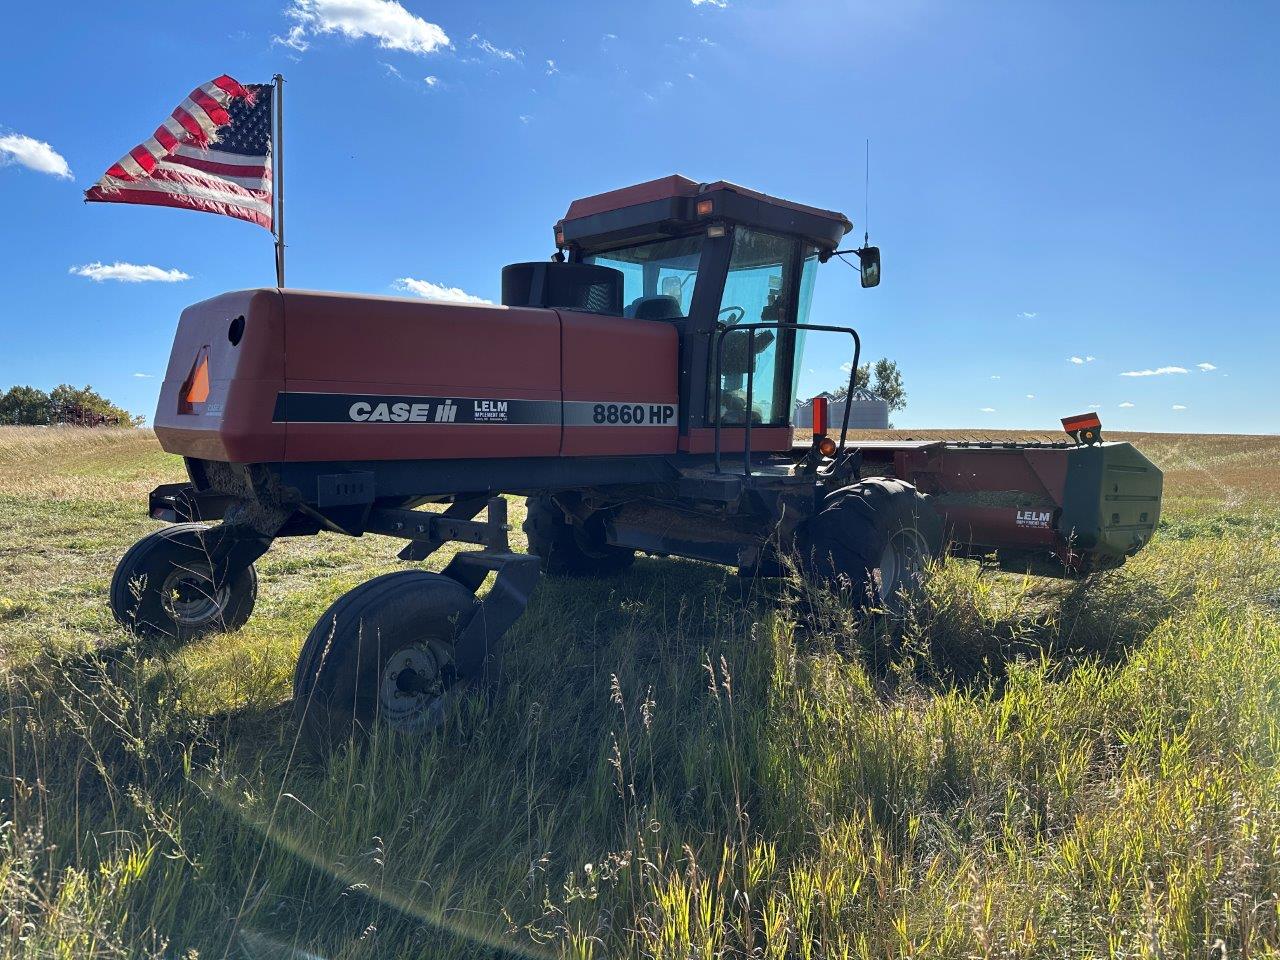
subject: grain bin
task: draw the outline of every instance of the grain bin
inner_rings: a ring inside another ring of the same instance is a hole
[[[887,429],[889,425],[889,406],[887,402],[869,390],[861,387],[853,393],[848,425],[850,429]],[[829,394],[824,394],[830,398],[829,412],[829,422],[837,427],[842,423],[845,411],[845,401],[831,398]],[[811,400],[807,400],[797,405],[793,422],[798,425],[805,425],[811,421]]]

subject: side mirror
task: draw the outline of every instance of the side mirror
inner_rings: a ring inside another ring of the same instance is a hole
[[[881,267],[880,262],[880,252],[878,247],[866,246],[857,251],[860,262],[861,287],[866,288],[876,287],[879,283]]]

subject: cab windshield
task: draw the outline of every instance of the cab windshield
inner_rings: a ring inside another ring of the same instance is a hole
[[[642,244],[587,256],[582,262],[618,269],[624,277],[623,301],[625,317],[655,320],[683,319],[688,316],[697,279],[703,239],[701,234]]]

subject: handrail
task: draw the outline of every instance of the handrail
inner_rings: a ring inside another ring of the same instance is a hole
[[[777,322],[758,322],[719,327],[714,333],[715,365],[712,372],[715,382],[714,414],[715,418],[715,441],[714,468],[716,473],[721,473],[722,391],[722,371],[727,334],[737,332],[748,332],[747,394],[744,412],[744,476],[751,476],[751,443],[754,375],[754,332],[759,329],[773,329],[808,330],[820,332],[847,333],[854,339],[854,352],[840,438],[840,449],[844,450],[861,349],[860,337],[853,327]],[[792,414],[788,410],[788,421]]]

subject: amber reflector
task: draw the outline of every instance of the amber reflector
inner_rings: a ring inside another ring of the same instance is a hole
[[[837,444],[831,437],[822,437],[818,443],[818,449],[821,454],[826,457],[830,457],[834,456],[837,450]]]
[[[179,413],[193,413],[195,404],[207,402],[210,390],[209,377],[208,347],[204,346],[200,351],[190,373],[181,387],[179,395]]]

